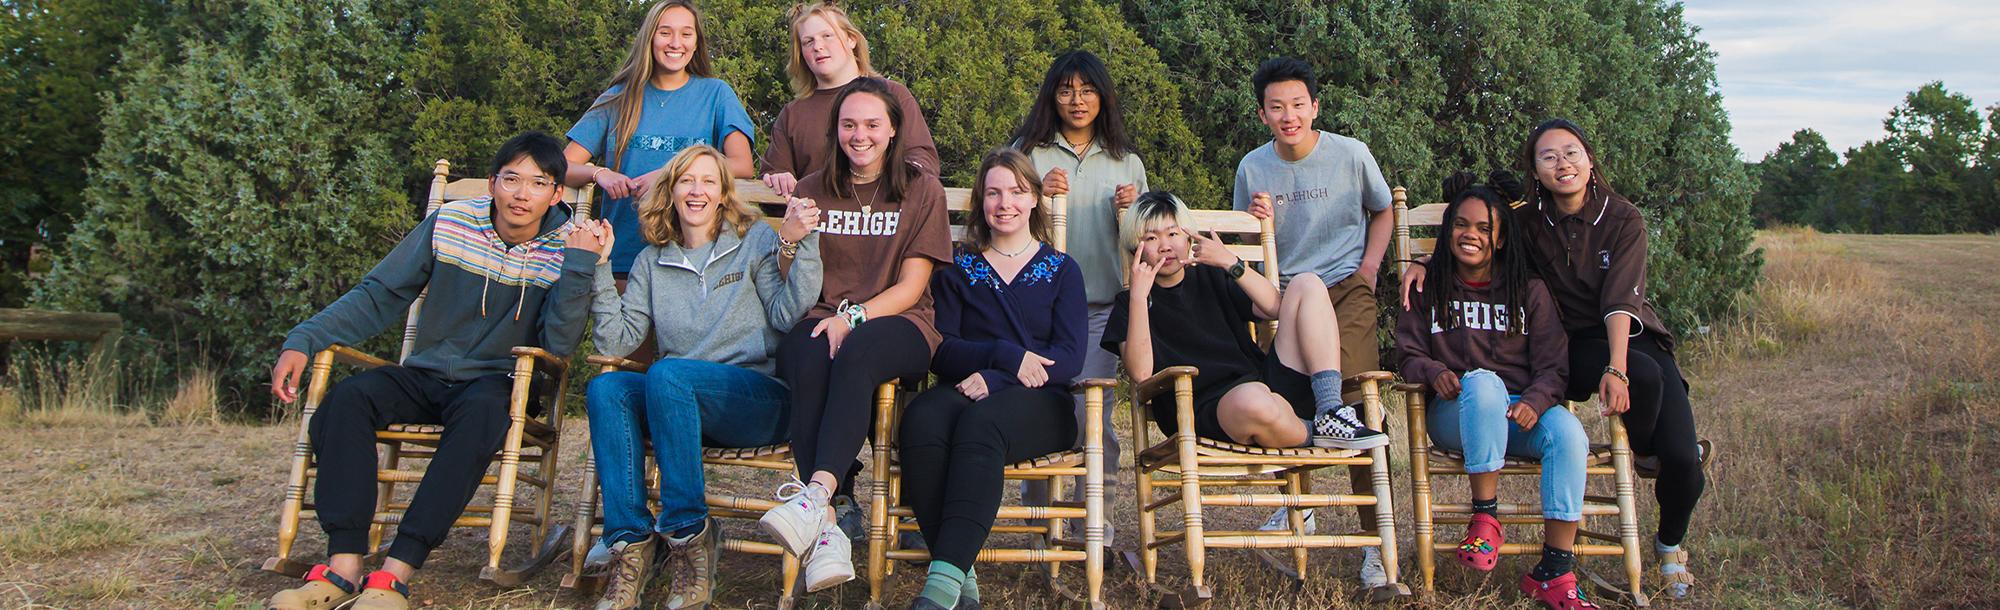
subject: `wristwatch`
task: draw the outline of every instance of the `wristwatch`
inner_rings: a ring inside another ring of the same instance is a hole
[[[856,303],[843,299],[836,308],[836,314],[848,324],[851,330],[865,322],[867,318],[865,306],[860,303]]]
[[[1233,280],[1242,278],[1245,274],[1247,270],[1247,265],[1241,258],[1225,270],[1228,276]]]

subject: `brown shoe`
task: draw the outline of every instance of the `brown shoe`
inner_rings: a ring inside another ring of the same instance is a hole
[[[278,592],[266,602],[266,608],[273,610],[333,610],[356,598],[359,593],[357,586],[338,575],[325,565],[314,565],[309,572],[304,583],[299,587]]]
[[[350,610],[409,610],[409,589],[407,584],[399,580],[391,573],[379,570],[368,575],[362,592],[349,607]]]
[[[672,610],[705,609],[710,601],[715,567],[718,561],[723,533],[716,520],[707,519],[700,533],[685,541],[668,540],[670,554],[665,566],[671,581],[670,596],[664,608]]]
[[[613,545],[610,574],[603,595],[594,610],[631,610],[640,606],[642,593],[648,581],[656,549],[656,544],[653,536],[649,536],[642,542],[621,542]]]

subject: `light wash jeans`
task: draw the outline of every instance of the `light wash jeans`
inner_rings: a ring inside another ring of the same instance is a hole
[[[586,398],[592,448],[602,493],[604,521],[603,545],[642,541],[653,531],[668,536],[677,530],[700,523],[707,517],[702,447],[757,447],[786,441],[789,428],[789,390],[779,381],[742,367],[697,360],[667,359],[653,363],[647,373],[613,372],[598,375],[588,383]],[[661,513],[655,519],[648,509],[644,469],[645,448],[650,440],[659,469]]]
[[[1542,465],[1541,490],[1544,519],[1564,521],[1580,521],[1589,441],[1578,418],[1561,404],[1544,411],[1533,429],[1524,430],[1505,416],[1508,409],[1520,396],[1510,394],[1497,374],[1480,368],[1463,375],[1457,399],[1445,400],[1433,396],[1434,405],[1427,414],[1430,439],[1437,446],[1463,452],[1466,470],[1470,475],[1501,470],[1506,456],[1538,459]]]

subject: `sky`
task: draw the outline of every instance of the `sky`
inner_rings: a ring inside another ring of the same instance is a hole
[[[1699,35],[1717,53],[1718,81],[1733,127],[1733,140],[1745,161],[1758,161],[1799,129],[1810,127],[1823,134],[1836,154],[1884,136],[1882,122],[1907,93],[1931,81],[1943,81],[1949,91],[1970,97],[1981,111],[2000,102],[2000,0],[1844,0],[1800,1],[1686,0],[1686,19],[1702,29]]]

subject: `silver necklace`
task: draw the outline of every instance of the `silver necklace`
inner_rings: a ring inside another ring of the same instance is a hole
[[[997,245],[993,247],[993,251],[1005,257],[1014,258],[1023,254],[1034,248],[1039,243],[1031,241],[1020,249],[1014,252],[1010,253],[1003,250],[999,249]]]

